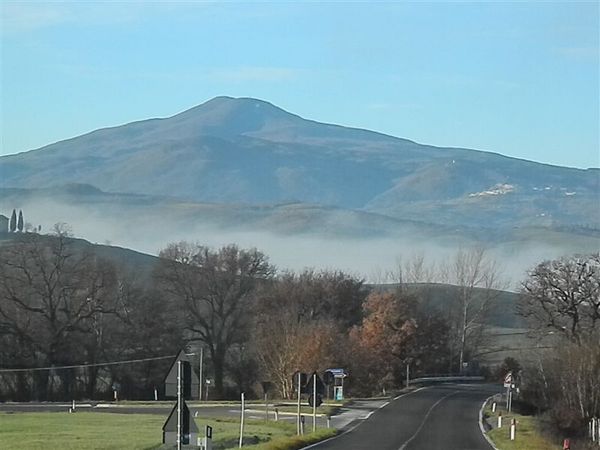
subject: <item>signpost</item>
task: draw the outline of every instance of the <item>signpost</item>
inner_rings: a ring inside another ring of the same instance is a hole
[[[509,413],[511,410],[511,398],[512,394],[511,390],[512,388],[513,378],[512,371],[510,371],[505,375],[504,380],[504,387],[507,388],[506,397],[506,408]]]
[[[348,375],[344,369],[340,368],[336,368],[332,369],[327,369],[324,374],[325,383],[329,386],[333,385],[333,396],[334,400],[342,401],[344,397],[343,394],[343,386],[344,378]],[[327,389],[328,394],[330,389]]]
[[[206,437],[202,438],[200,449],[201,447],[201,450],[212,450],[212,427],[208,425],[207,425],[205,429],[205,436]]]
[[[301,426],[301,398],[302,388],[306,381],[306,375],[298,370],[294,375],[293,380],[297,381],[297,434],[300,435],[302,431]]]
[[[194,375],[189,362],[180,356],[185,356],[182,350],[172,365],[165,379],[165,392],[167,396],[173,396],[173,390],[176,392],[177,401],[163,426],[163,444],[176,444],[178,450],[181,449],[182,444],[192,444],[197,442],[198,438],[198,429],[185,402],[186,395],[192,399],[194,392],[191,388],[193,379],[191,375]]]
[[[322,395],[325,390],[325,385],[321,379],[315,371],[314,371],[304,389],[305,392],[310,393],[309,398],[309,404],[313,409],[313,431],[317,430],[316,429],[316,408],[322,404]]]

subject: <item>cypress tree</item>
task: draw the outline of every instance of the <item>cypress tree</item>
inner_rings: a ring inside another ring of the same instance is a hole
[[[16,211],[14,208],[11,216],[9,228],[11,232],[15,232],[16,230],[17,224],[17,220]]]
[[[19,211],[18,219],[17,228],[19,232],[22,232],[23,230],[24,225],[23,218],[22,210]]]

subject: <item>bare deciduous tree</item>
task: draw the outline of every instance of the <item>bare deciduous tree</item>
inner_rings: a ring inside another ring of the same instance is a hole
[[[484,248],[477,247],[470,249],[460,249],[447,260],[428,264],[423,254],[417,254],[404,261],[398,260],[396,269],[387,273],[386,281],[392,281],[398,284],[399,289],[406,294],[411,294],[417,296],[422,309],[439,309],[446,317],[445,322],[449,325],[451,336],[451,370],[455,370],[457,361],[459,370],[463,370],[463,363],[475,356],[488,341],[489,330],[488,321],[506,284],[501,278],[500,269],[496,262],[489,256]],[[443,300],[441,304],[437,299],[443,290]],[[448,284],[452,287],[436,286],[436,283]],[[440,321],[441,317],[435,317],[435,321]]]
[[[473,356],[481,346],[485,344],[487,333],[486,321],[494,309],[501,290],[507,287],[500,278],[500,271],[496,262],[488,256],[485,249],[480,246],[469,250],[459,249],[449,263],[444,266],[443,275],[447,282],[458,287],[457,301],[450,316],[455,335],[455,347],[458,353],[459,363],[459,370],[463,370],[463,364],[469,355]]]
[[[28,361],[21,361],[27,365],[34,364],[45,366],[60,365],[73,363],[75,358],[82,355],[82,342],[89,335],[94,333],[94,326],[103,314],[114,312],[112,287],[114,283],[115,272],[113,266],[84,249],[75,247],[74,242],[64,236],[46,237],[34,234],[22,235],[17,241],[0,247],[0,328],[18,342],[24,354],[28,355]],[[37,381],[38,397],[47,398],[48,372],[43,371]],[[60,371],[64,395],[68,395],[72,386],[71,371]]]
[[[594,333],[600,322],[600,255],[596,253],[588,256],[577,256],[542,262],[529,272],[529,277],[523,284],[519,307],[519,313],[526,318],[534,331],[541,332],[551,330],[560,332],[573,342],[580,342],[585,336]]]
[[[193,337],[206,345],[209,351],[214,371],[216,395],[222,396],[225,364],[228,351],[236,344],[243,342],[247,337],[248,329],[257,287],[263,281],[273,277],[274,269],[265,255],[256,249],[243,250],[234,245],[230,245],[215,251],[203,246],[186,242],[168,245],[170,246],[160,252],[161,261],[157,275],[164,291],[180,302],[184,312],[185,327],[192,333]]]

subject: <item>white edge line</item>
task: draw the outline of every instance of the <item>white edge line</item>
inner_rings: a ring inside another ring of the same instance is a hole
[[[494,397],[495,396],[491,396],[484,400],[484,401],[480,409],[479,414],[479,424],[480,430],[482,434],[490,446],[495,450],[499,450],[494,444],[492,440],[490,439],[485,430],[483,424],[483,411],[486,405],[490,399]]]
[[[377,410],[373,410],[367,415],[365,419],[359,419],[358,423],[349,429],[340,434],[338,434],[329,438],[301,448],[300,450],[307,450],[318,446],[327,442],[338,438],[346,434],[351,432],[363,423]],[[409,392],[399,395],[393,399],[394,401],[402,397],[410,395],[424,389],[428,389],[430,387],[425,386]],[[387,402],[378,408],[379,410],[385,406],[391,402]]]
[[[309,445],[300,449],[301,450],[307,450],[316,447],[329,441],[333,440],[353,431],[357,427],[365,421],[363,420],[359,422],[351,428],[340,434],[336,435],[324,440]]]

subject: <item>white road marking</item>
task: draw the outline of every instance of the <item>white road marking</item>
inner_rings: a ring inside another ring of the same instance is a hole
[[[419,388],[410,392],[402,394],[399,395],[394,398],[394,401],[397,400],[402,397],[407,396],[425,389],[428,389],[428,387],[422,387],[420,388]]]
[[[449,394],[443,397],[436,402],[430,407],[425,416],[419,427],[415,433],[398,449],[400,450],[404,450],[409,443],[414,440],[421,430],[425,424],[430,414],[437,405],[447,398],[451,396],[459,393],[461,391],[456,391],[454,392]]]
[[[310,449],[315,448],[325,443],[338,438],[355,430],[359,426],[364,423],[369,417],[379,409],[383,408],[385,406],[391,402],[387,402],[383,405],[382,405],[376,410],[371,411],[366,417],[365,419],[359,419],[358,423],[353,426],[349,429],[342,433],[314,444],[309,445],[299,450],[306,450]],[[429,387],[422,387],[413,391],[403,394],[399,395],[393,399],[394,401],[402,397],[410,395],[424,389],[429,389]]]

